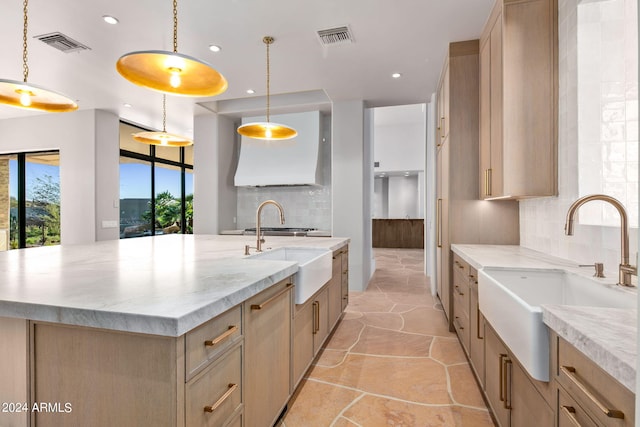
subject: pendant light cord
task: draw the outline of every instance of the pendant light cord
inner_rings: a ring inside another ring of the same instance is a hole
[[[163,94],[163,132],[166,133],[166,95]]]
[[[178,53],[177,29],[178,25],[177,10],[177,0],[173,0],[173,22],[174,26],[173,37],[173,49],[174,53]]]
[[[266,118],[267,123],[270,123],[270,45],[275,40],[269,36],[263,37],[263,41],[266,45]]]
[[[28,18],[28,0],[24,0],[23,5],[24,24],[23,25],[23,79],[26,84],[27,82],[28,75],[29,73],[29,69],[27,61],[27,56],[28,52],[27,47],[27,40]]]

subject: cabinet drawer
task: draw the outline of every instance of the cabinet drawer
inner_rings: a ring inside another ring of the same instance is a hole
[[[558,341],[558,349],[557,380],[571,397],[599,424],[610,426],[634,426],[635,414],[635,398],[634,394],[608,374],[587,357],[561,338]]]
[[[463,280],[459,274],[454,274],[453,281],[453,290],[452,288],[454,303],[454,310],[456,306],[469,317],[470,292],[469,289],[468,279]]]
[[[242,334],[241,310],[241,306],[239,305],[209,321],[187,333],[185,338],[186,354],[186,382],[190,379],[198,372],[225,350],[232,346]]]
[[[453,325],[463,346],[466,353],[469,354],[470,334],[469,329],[469,318],[466,313],[461,311],[456,308],[457,300],[454,304],[454,312]]]
[[[242,403],[242,346],[238,345],[214,363],[209,366],[186,385],[186,404],[186,426],[220,426],[232,416]]]
[[[469,283],[470,288],[476,291],[477,293],[478,287],[478,275],[477,270],[473,267],[469,266],[469,273],[468,277]]]
[[[558,421],[558,427],[574,427],[578,426],[585,427],[597,427],[597,425],[575,401],[560,387],[558,387],[557,415]]]
[[[461,275],[466,278],[467,278],[469,274],[469,264],[463,260],[460,256],[455,253],[453,253],[453,268],[454,272],[458,271],[463,274]]]

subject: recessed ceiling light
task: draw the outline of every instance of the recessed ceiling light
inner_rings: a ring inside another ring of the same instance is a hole
[[[112,16],[108,15],[105,15],[102,17],[105,22],[109,24],[114,25],[119,23],[119,20],[116,18]]]
[[[392,78],[397,79],[401,77],[403,75],[400,73],[394,73],[390,76],[392,76]]]
[[[126,108],[131,108],[132,106],[132,105],[128,103],[124,103],[123,106]]]
[[[245,92],[248,94],[254,94],[255,92],[255,90],[251,89],[249,89]]]
[[[217,52],[221,51],[221,47],[217,45],[210,45],[209,48],[212,52]]]

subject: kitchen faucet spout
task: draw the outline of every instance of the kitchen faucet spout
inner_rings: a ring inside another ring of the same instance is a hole
[[[573,235],[573,228],[575,215],[578,209],[587,202],[598,200],[607,202],[616,208],[621,218],[621,261],[619,267],[619,280],[618,285],[627,286],[633,286],[631,279],[632,274],[637,276],[637,266],[634,266],[629,263],[629,242],[628,219],[627,213],[621,202],[611,196],[600,194],[594,194],[581,197],[574,202],[570,207],[567,213],[565,225],[565,234],[569,236]]]
[[[257,252],[262,252],[262,245],[265,241],[261,234],[261,214],[262,210],[266,205],[270,204],[275,205],[279,212],[280,225],[285,223],[284,208],[277,202],[273,200],[266,200],[259,205],[256,212],[256,236],[257,240],[256,247]]]

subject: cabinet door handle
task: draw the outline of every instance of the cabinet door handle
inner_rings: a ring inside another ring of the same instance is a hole
[[[223,404],[225,400],[229,398],[232,393],[237,389],[238,385],[232,383],[228,385],[228,389],[213,405],[204,407],[204,411],[207,412],[211,413],[215,411],[219,406]]]
[[[235,333],[238,329],[239,328],[235,325],[231,325],[227,328],[229,329],[217,337],[211,340],[206,340],[204,343],[205,346],[214,346],[218,344],[228,338]]]
[[[600,400],[589,391],[586,385],[581,382],[578,378],[576,374],[576,369],[571,366],[561,366],[561,372],[565,374],[570,381],[581,391],[589,398],[593,404],[597,406],[599,410],[603,412],[607,417],[620,419],[624,419],[624,414],[621,410],[607,408]]]
[[[582,426],[577,419],[575,414],[576,412],[575,408],[571,406],[566,406],[562,405],[562,411],[566,416],[574,427],[582,427]]]
[[[476,338],[482,340],[483,338],[484,337],[480,335],[480,329],[481,319],[480,315],[479,304],[476,304],[476,312],[477,324]]]
[[[320,305],[318,301],[314,301],[312,304],[313,308],[313,329],[312,333],[315,334],[319,331],[319,307]]]
[[[436,220],[437,245],[437,247],[441,248],[442,246],[442,232],[441,227],[442,205],[442,199],[438,198],[440,199],[437,199]]]
[[[508,357],[504,359],[504,366],[505,372],[504,376],[505,386],[504,385],[505,395],[504,408],[508,410],[512,410],[511,401],[511,388],[512,366],[512,360]]]
[[[294,285],[291,283],[287,283],[286,287],[284,288],[276,294],[260,304],[252,304],[250,308],[252,309],[250,310],[260,310],[262,309],[271,303],[283,294],[287,292]]]

